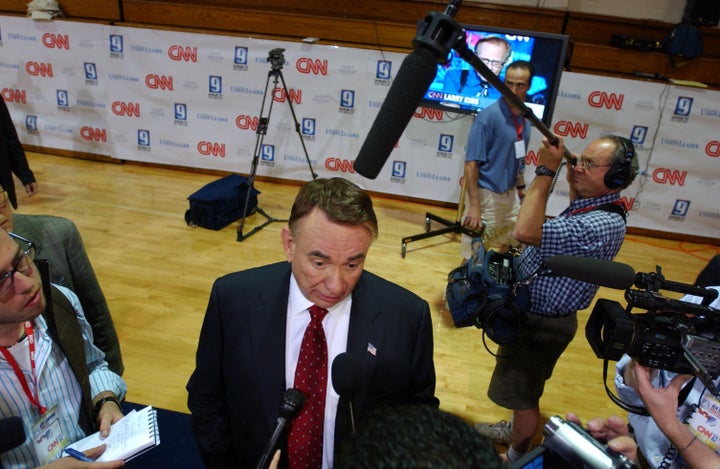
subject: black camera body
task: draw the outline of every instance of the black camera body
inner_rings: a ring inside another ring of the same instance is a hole
[[[456,327],[465,327],[473,325],[484,330],[491,340],[500,345],[516,343],[523,332],[523,327],[530,301],[530,293],[527,285],[517,282],[519,257],[513,253],[497,253],[492,250],[486,252],[481,247],[472,258],[449,273],[446,294],[449,309]]]
[[[718,294],[714,290],[666,281],[659,270],[652,274],[637,273],[635,287],[627,289],[625,293],[626,307],[621,306],[618,302],[606,299],[598,299],[586,325],[586,338],[598,358],[616,361],[625,353],[638,361],[641,365],[677,373],[696,375],[713,390],[712,378],[720,375],[720,311],[707,306]],[[667,298],[658,291],[662,288],[682,293],[687,293],[704,298],[703,305]],[[631,311],[636,308],[647,312],[632,315]]]
[[[284,53],[285,49],[281,48],[277,48],[270,50],[266,61],[271,63],[271,70],[281,70],[285,62]]]

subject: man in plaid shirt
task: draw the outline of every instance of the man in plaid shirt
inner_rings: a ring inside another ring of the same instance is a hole
[[[632,143],[625,138],[609,135],[594,140],[567,170],[570,204],[558,217],[546,220],[547,201],[556,173],[560,167],[565,151],[562,138],[554,146],[545,140],[539,152],[539,165],[534,179],[523,202],[513,234],[514,238],[528,247],[522,253],[519,278],[525,278],[539,269],[548,258],[557,255],[581,256],[611,261],[620,249],[625,233],[625,214],[620,202],[620,191],[631,184],[638,172],[638,164]],[[513,411],[511,422],[477,423],[476,430],[489,437],[496,443],[508,445],[507,459],[512,463],[529,450],[540,421],[539,399],[557,361],[577,331],[577,310],[588,308],[599,286],[565,277],[540,276],[530,283],[531,302],[521,343],[500,347],[488,394],[493,402]]]

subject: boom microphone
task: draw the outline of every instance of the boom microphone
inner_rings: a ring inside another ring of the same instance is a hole
[[[438,60],[445,60],[454,43],[465,39],[465,32],[452,18],[458,10],[461,1],[455,0],[450,2],[443,14],[432,12],[425,18],[425,22],[419,25],[416,36],[413,40],[414,51],[404,59],[354,163],[354,171],[370,179],[376,178],[413,115],[426,91],[435,78]]]
[[[356,358],[347,351],[336,356],[332,364],[332,381],[333,387],[346,404],[347,420],[351,433],[355,433],[355,424],[353,402],[354,396],[360,388],[362,383],[362,373],[360,364]]]
[[[0,420],[0,453],[10,450],[24,443],[26,439],[26,435],[21,418],[16,416],[11,417]]]
[[[554,275],[567,277],[605,287],[624,290],[632,286],[635,281],[635,273],[633,268],[627,264],[604,260],[577,256],[571,256],[557,255],[547,259],[546,264],[551,270]]]
[[[278,441],[287,423],[297,416],[301,409],[305,401],[305,394],[297,388],[290,388],[285,391],[280,406],[279,415],[275,429],[267,444],[262,456],[255,469],[264,469],[268,468],[269,464],[276,449]]]

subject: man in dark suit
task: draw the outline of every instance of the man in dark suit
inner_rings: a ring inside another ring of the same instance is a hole
[[[0,225],[5,231],[12,232],[33,242],[39,252],[38,257],[49,261],[51,282],[71,289],[79,298],[84,313],[93,330],[94,344],[103,351],[110,370],[121,376],[124,370],[119,341],[108,305],[87,254],[80,234],[74,223],[69,219],[47,215],[27,215],[13,213],[7,194],[0,186]]]
[[[353,395],[354,415],[359,425],[367,411],[378,407],[405,404],[427,404],[437,407],[431,319],[427,302],[405,289],[363,270],[364,262],[371,244],[377,235],[377,222],[369,195],[343,178],[313,180],[302,187],[293,205],[288,225],[282,231],[282,242],[288,261],[229,274],[217,280],[213,287],[199,340],[195,370],[187,385],[193,430],[207,467],[254,467],[259,460],[276,424],[283,393],[287,388],[298,387],[294,379],[304,331],[310,321],[309,310],[314,305],[329,311],[322,321],[327,343],[327,391],[323,413],[322,460],[304,467],[332,467],[335,447],[349,431],[346,396],[340,397],[333,388],[329,374],[334,357],[343,352],[351,354],[359,364],[359,390]],[[287,438],[282,438],[279,445],[282,450],[281,467],[297,467],[285,451]],[[305,411],[313,397],[308,397],[301,413]]]
[[[0,96],[0,183],[8,192],[9,199],[13,207],[17,209],[17,203],[14,183],[12,175],[14,173],[24,185],[27,194],[31,197],[37,192],[38,188],[33,172],[30,170],[23,147],[20,142],[8,109],[4,101]]]

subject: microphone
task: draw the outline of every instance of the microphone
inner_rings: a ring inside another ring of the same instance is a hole
[[[268,468],[269,464],[276,449],[278,441],[288,422],[297,416],[301,409],[305,401],[305,394],[297,388],[290,388],[285,391],[280,406],[279,415],[276,426],[272,435],[268,442],[262,455],[255,469],[264,469]]]
[[[413,40],[414,51],[403,60],[400,68],[372,125],[354,163],[354,171],[370,179],[376,178],[413,115],[428,88],[435,78],[438,60],[446,60],[453,44],[465,40],[465,32],[453,18],[459,8],[460,0],[452,0],[443,14],[432,12],[425,18],[425,22],[419,25],[416,36]]]
[[[356,429],[354,415],[353,400],[354,396],[360,388],[362,383],[362,376],[361,365],[354,355],[345,352],[336,356],[332,365],[332,383],[335,390],[345,402],[347,415],[348,426],[354,435]]]
[[[18,446],[25,442],[26,436],[21,417],[14,416],[0,420],[0,453],[2,453]]]
[[[605,287],[624,290],[632,286],[635,281],[635,273],[633,268],[627,264],[604,260],[577,256],[571,256],[557,255],[547,259],[546,264],[551,270],[554,275],[567,277]]]

